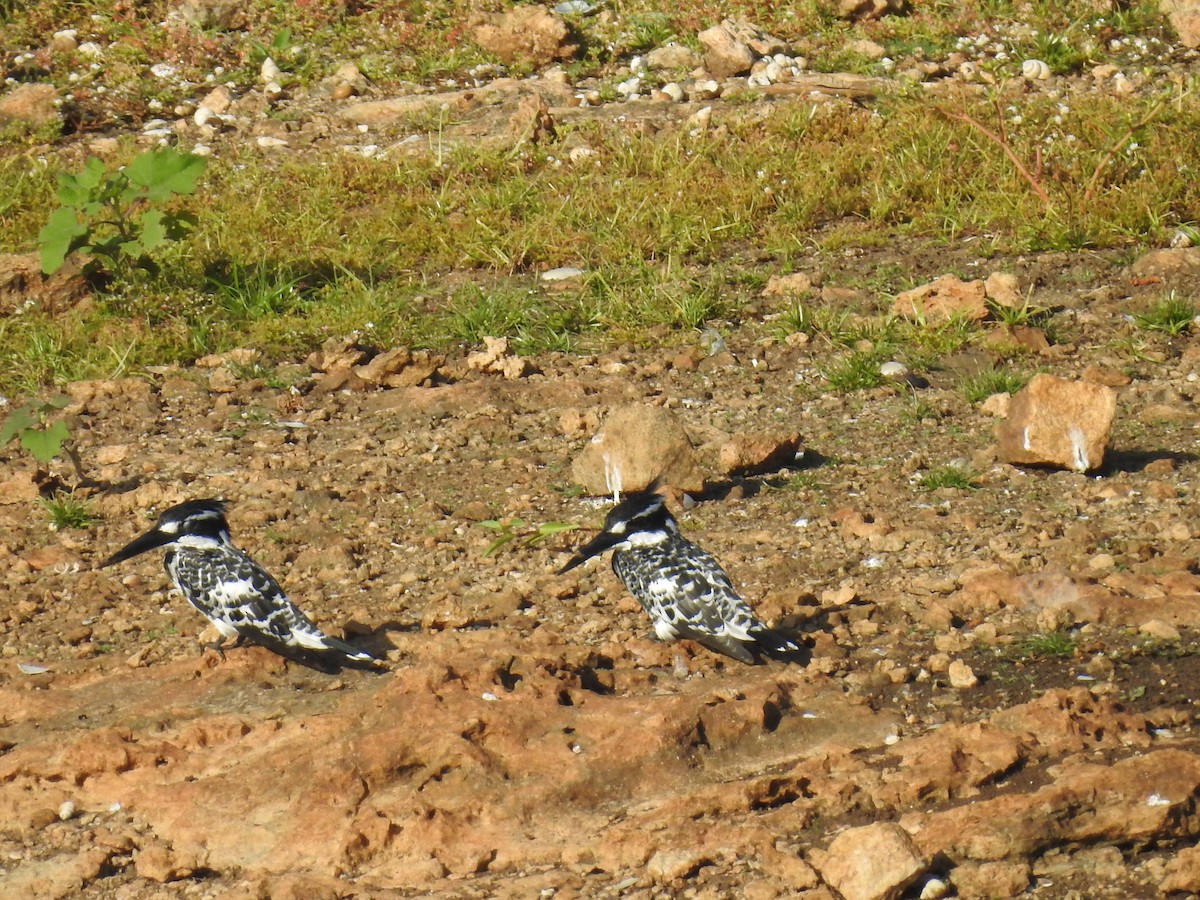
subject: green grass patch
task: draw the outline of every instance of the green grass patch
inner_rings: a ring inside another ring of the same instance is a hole
[[[60,492],[50,497],[41,498],[40,502],[47,513],[53,530],[72,528],[80,529],[90,527],[101,519],[92,509],[88,500],[69,493]]]
[[[1178,296],[1174,291],[1159,299],[1144,313],[1134,314],[1133,319],[1138,328],[1177,336],[1192,327],[1198,315],[1197,307],[1194,301]]]
[[[992,395],[1002,393],[1015,394],[1028,382],[1028,375],[1005,369],[992,369],[967,378],[962,382],[961,389],[964,397],[970,404],[978,404]]]
[[[923,473],[917,483],[920,488],[927,491],[932,491],[943,488],[947,488],[959,490],[973,490],[978,487],[977,483],[978,475],[968,467],[953,465],[946,465],[932,468]]]
[[[1030,659],[1063,659],[1073,657],[1079,644],[1069,633],[1058,631],[1054,632],[1031,634],[1012,644],[1012,652],[1019,658]]]

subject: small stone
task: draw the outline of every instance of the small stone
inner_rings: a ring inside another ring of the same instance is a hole
[[[521,5],[499,14],[484,16],[473,20],[472,35],[476,43],[506,64],[521,62],[537,67],[572,58],[578,50],[578,45],[570,42],[569,28],[561,16],[538,6]]]
[[[770,277],[762,293],[763,297],[800,297],[808,294],[813,290],[814,284],[811,276],[803,272],[797,272],[786,275],[774,275]]]
[[[711,860],[705,855],[692,850],[657,850],[646,864],[646,874],[657,882],[663,884],[669,884],[677,879],[685,879],[694,874],[704,865],[710,864]]]
[[[585,274],[585,270],[573,267],[561,266],[543,272],[540,277],[543,282],[558,282],[577,278]]]
[[[719,453],[719,468],[724,474],[732,475],[760,474],[794,464],[801,450],[799,432],[791,432],[786,434],[737,434],[721,446]]]
[[[811,857],[826,883],[832,887],[846,900],[889,900],[899,896],[904,889],[926,871],[927,864],[907,832],[896,823],[877,823],[843,831],[834,838],[826,851],[813,851]]]
[[[67,821],[73,818],[76,813],[76,804],[71,800],[66,800],[59,806],[58,813],[59,820],[63,821]]]
[[[690,48],[674,42],[670,42],[647,53],[645,60],[647,67],[652,70],[675,69],[682,69],[691,70],[702,64],[702,57]]]
[[[980,411],[987,415],[998,418],[1004,418],[1008,416],[1012,398],[1010,394],[1006,392],[991,395],[984,400],[980,405]]]
[[[970,666],[962,660],[955,660],[949,664],[947,673],[949,681],[951,687],[957,690],[967,690],[976,687],[980,681]]]
[[[980,280],[965,282],[953,275],[944,275],[934,281],[898,294],[893,303],[892,309],[895,314],[912,318],[920,318],[931,324],[943,323],[955,317],[978,321],[987,317],[988,311],[985,301],[986,291],[984,282]]]
[[[1015,274],[996,271],[988,275],[984,282],[985,294],[987,298],[997,305],[1012,308],[1021,308],[1024,304],[1024,298],[1020,291],[1019,280]]]
[[[1172,642],[1177,642],[1181,640],[1181,633],[1176,627],[1159,619],[1152,619],[1139,626],[1139,632],[1155,639]]]
[[[18,85],[0,97],[0,123],[19,122],[34,126],[46,125],[61,118],[57,104],[58,92],[51,84],[30,83]]]
[[[700,32],[697,37],[704,50],[704,64],[706,69],[719,79],[748,73],[755,61],[754,55],[746,43],[736,36],[729,20]]]
[[[890,380],[899,380],[905,378],[909,372],[908,367],[899,361],[888,361],[881,364],[879,371],[882,376]]]

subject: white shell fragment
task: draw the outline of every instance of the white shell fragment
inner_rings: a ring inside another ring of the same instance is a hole
[[[1051,72],[1049,65],[1044,61],[1036,59],[1027,59],[1022,64],[1022,76],[1030,80],[1046,80],[1050,78]]]

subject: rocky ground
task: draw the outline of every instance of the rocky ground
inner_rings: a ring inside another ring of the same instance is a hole
[[[1126,897],[1200,893],[1195,631],[1200,625],[1197,400],[1200,397],[1200,347],[1195,323],[1177,335],[1146,331],[1129,318],[1171,288],[1193,298],[1195,252],[1132,266],[1122,253],[1081,252],[978,259],[972,245],[916,244],[848,252],[807,271],[806,295],[831,306],[879,299],[838,292],[888,264],[932,278],[947,271],[1013,275],[1022,294],[1055,312],[1051,332],[1017,336],[992,322],[989,345],[949,354],[921,381],[861,390],[830,389],[825,375],[846,352],[819,334],[784,339],[764,311],[724,333],[594,355],[553,354],[521,361],[495,347],[473,361],[333,341],[313,357],[276,364],[247,349],[144,377],[69,385],[67,410],[99,522],[87,529],[50,530],[37,498],[76,476],[56,463],[47,474],[13,446],[3,448],[0,485],[0,896],[333,898],[437,895],[454,897]],[[743,666],[691,644],[655,642],[639,607],[603,563],[554,574],[603,516],[606,507],[575,489],[574,464],[613,413],[640,404],[669,410],[695,447],[703,488],[670,493],[687,536],[713,551],[762,617],[804,634],[813,655],[806,666]],[[212,636],[167,582],[156,558],[138,558],[115,569],[96,567],[152,521],[157,511],[187,498],[226,497],[235,538],[325,628],[389,660],[386,674],[307,671],[253,647],[219,658],[198,644]],[[997,455],[994,418],[962,395],[965,380],[1011,355],[1015,340],[1024,368],[1103,385],[1118,393],[1104,466],[1086,475],[1053,467],[1017,467]],[[571,115],[620,118],[621,128],[730,112],[715,97],[614,110],[527,99],[519,85],[463,98],[460,138],[514,140]],[[359,140],[413,102],[313,100],[305,139]],[[190,116],[175,129],[217,144],[249,135],[297,144],[304,127],[244,111],[222,132],[213,115]],[[746,475],[731,447],[789,446],[796,434],[804,451]],[[951,464],[974,474],[971,487],[934,487],[927,476]],[[589,530],[524,541],[543,523],[570,522]],[[480,523],[507,521],[517,538],[488,554],[499,532]],[[850,93],[880,89],[876,82],[838,80],[834,88]]]
[[[1097,474],[1015,467],[995,460],[991,419],[963,399],[953,367],[918,392],[889,385],[855,394],[816,390],[830,346],[732,333],[722,353],[618,350],[598,357],[553,355],[494,373],[452,357],[419,385],[383,388],[291,364],[250,379],[231,357],[137,379],[71,385],[73,423],[100,524],[51,533],[38,509],[34,467],[10,451],[3,497],[6,618],[0,626],[3,704],[3,889],[8,896],[407,896],[435,890],[451,896],[726,896],[879,896],[907,884],[907,896],[1137,896],[1200,889],[1200,857],[1193,852],[1200,773],[1193,704],[1200,605],[1195,496],[1199,348],[1193,335],[1133,342],[1122,310],[1136,306],[1138,290],[1122,268],[1092,254],[1010,262],[1070,324],[1039,361],[1056,374],[1123,381],[1108,460]],[[572,464],[608,413],[635,402],[669,408],[690,434],[710,485],[681,516],[688,534],[718,555],[761,616],[797,626],[813,647],[809,665],[745,667],[693,646],[652,641],[644,616],[604,564],[555,575],[581,537],[568,532],[528,547],[518,540],[484,556],[496,533],[478,524],[492,517],[598,526],[604,508],[572,491]],[[167,588],[157,560],[145,556],[114,571],[95,567],[169,503],[212,495],[231,499],[234,535],[322,625],[388,657],[389,673],[330,676],[292,667],[258,648],[200,655],[201,618]],[[763,437],[799,431],[806,455],[791,467],[748,478],[721,475],[720,450],[735,436]],[[976,489],[921,489],[921,473],[962,458],[979,472]],[[347,348],[336,341],[310,364],[324,367]]]

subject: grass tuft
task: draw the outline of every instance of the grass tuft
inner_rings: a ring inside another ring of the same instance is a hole
[[[1134,322],[1141,329],[1159,332],[1175,336],[1189,329],[1196,320],[1198,313],[1194,302],[1180,297],[1172,291],[1158,301],[1144,313],[1134,315]]]
[[[970,468],[956,465],[947,465],[932,468],[924,473],[918,481],[918,486],[924,490],[931,491],[943,488],[947,488],[963,490],[975,490],[978,486],[976,482],[978,477]]]
[[[51,528],[56,531],[68,528],[87,528],[99,521],[99,516],[92,511],[89,501],[71,494],[61,492],[47,498],[42,498],[40,502],[49,515]]]
[[[1025,374],[1003,369],[992,369],[980,373],[965,380],[962,385],[963,396],[969,403],[976,404],[995,394],[1003,393],[1016,394],[1029,379]]]

